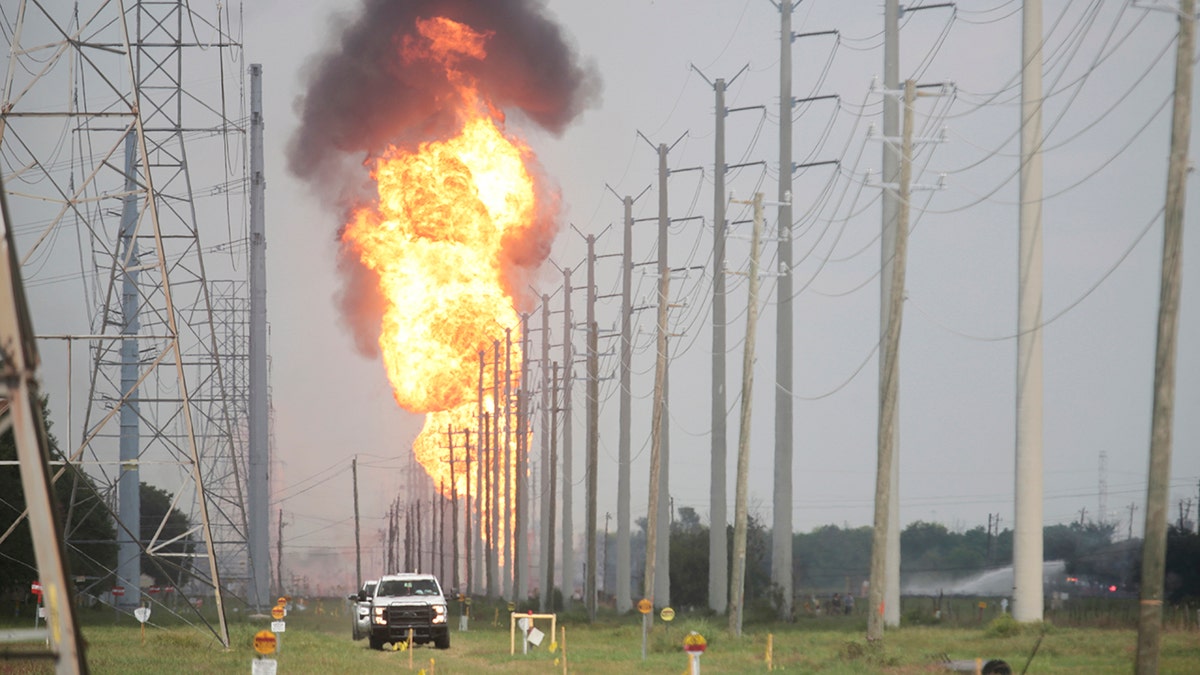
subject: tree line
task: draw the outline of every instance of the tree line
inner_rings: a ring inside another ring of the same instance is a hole
[[[53,487],[65,536],[69,569],[82,591],[94,595],[106,592],[114,585],[117,560],[117,531],[110,505],[116,501],[116,493],[106,494],[89,475],[75,464],[63,463],[64,472]],[[14,435],[11,429],[0,435],[0,537],[12,526],[12,530],[0,545],[0,592],[28,592],[38,575],[32,537],[27,518],[23,517],[26,507],[19,469]],[[196,545],[190,536],[182,536],[192,528],[189,517],[177,508],[171,509],[173,494],[144,482],[139,485],[140,511],[139,539],[144,542],[152,539],[166,515],[166,522],[158,538],[162,541],[177,540],[161,548],[164,552],[174,554],[191,553]],[[190,579],[190,561],[186,556],[177,559],[181,562],[164,563],[162,559],[143,552],[141,566],[143,575],[159,586],[183,586]],[[50,461],[59,463],[63,458],[55,437],[50,431],[49,410],[43,397]]]

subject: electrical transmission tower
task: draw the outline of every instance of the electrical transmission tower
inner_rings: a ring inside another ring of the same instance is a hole
[[[239,5],[216,5],[206,16],[181,0],[125,3],[96,0],[67,4],[22,3],[4,15],[7,61],[0,99],[0,165],[9,186],[18,255],[46,365],[42,376],[56,417],[60,451],[75,470],[89,476],[98,500],[116,524],[118,551],[110,574],[83,581],[78,592],[126,607],[159,600],[142,592],[144,577],[173,579],[190,607],[215,604],[215,626],[196,613],[227,647],[229,640],[224,610],[228,582],[237,590],[249,569],[244,491],[246,468],[246,221],[247,163]],[[170,507],[154,518],[142,513],[142,482],[170,494]],[[172,526],[169,515],[185,514],[186,527]],[[0,523],[0,540],[15,528]],[[66,522],[67,546],[71,548],[72,522]]]

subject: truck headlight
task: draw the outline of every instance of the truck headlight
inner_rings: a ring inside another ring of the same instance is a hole
[[[432,621],[435,624],[445,623],[447,619],[446,612],[447,614],[447,609],[446,605],[433,605],[434,615]]]
[[[386,625],[385,609],[387,608],[381,607],[374,607],[374,623],[380,625]]]

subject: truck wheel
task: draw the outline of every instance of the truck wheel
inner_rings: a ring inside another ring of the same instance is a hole
[[[448,629],[446,631],[438,635],[435,639],[435,647],[441,650],[450,649],[450,635]]]

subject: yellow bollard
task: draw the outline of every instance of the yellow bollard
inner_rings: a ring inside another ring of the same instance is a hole
[[[774,671],[773,660],[773,634],[769,633],[767,638],[766,661],[768,671]]]

